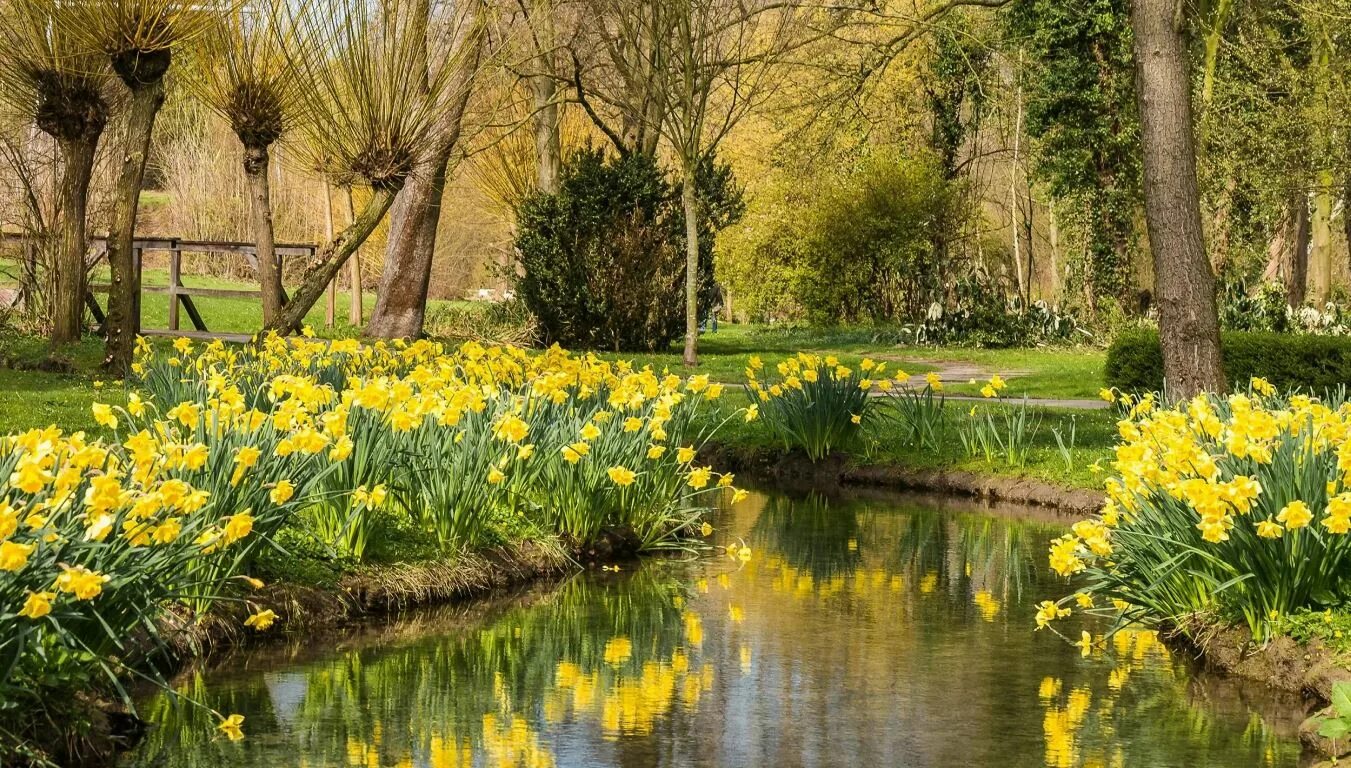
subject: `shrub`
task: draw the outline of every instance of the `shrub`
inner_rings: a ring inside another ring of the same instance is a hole
[[[954,226],[954,191],[932,159],[881,157],[868,160],[860,168],[835,180],[810,205],[804,237],[802,261],[795,290],[811,321],[818,324],[913,320],[922,317],[932,302],[940,299],[956,264],[937,249],[936,241],[948,233],[940,228]]]
[[[1221,336],[1225,373],[1231,388],[1240,386],[1254,377],[1262,377],[1281,389],[1296,389],[1320,394],[1336,390],[1351,381],[1351,339],[1336,336],[1298,335],[1258,332],[1224,332]],[[1160,391],[1164,386],[1162,357],[1157,330],[1135,329],[1123,332],[1116,337],[1108,351],[1105,364],[1106,385],[1128,392]]]
[[[519,263],[518,296],[537,319],[542,342],[576,348],[598,348],[618,351],[651,350],[667,346],[684,330],[685,234],[683,209],[678,191],[651,157],[637,153],[608,159],[602,151],[587,149],[571,155],[563,170],[556,193],[538,193],[526,199],[518,213],[519,232],[515,244]],[[727,167],[705,162],[698,178],[700,194],[700,316],[711,308],[714,290],[712,276],[714,234],[740,215],[740,196]]]
[[[900,342],[918,344],[967,345],[985,348],[1004,348],[1045,343],[1071,343],[1088,339],[1091,335],[1081,327],[1072,315],[1039,299],[1026,307],[1018,296],[1006,296],[1005,289],[982,271],[957,279],[945,301],[934,301],[921,321],[901,327]]]
[[[1219,317],[1222,329],[1237,331],[1263,331],[1320,335],[1345,336],[1351,335],[1351,308],[1344,303],[1329,301],[1320,306],[1310,303],[1295,308],[1289,304],[1286,286],[1279,282],[1271,281],[1261,283],[1251,292],[1244,281],[1238,280],[1225,284],[1219,303]]]
[[[1260,641],[1280,617],[1300,609],[1340,604],[1351,596],[1346,578],[1351,550],[1351,443],[1351,415],[1340,398],[1325,402],[1303,395],[1277,396],[1269,383],[1254,379],[1250,390],[1224,398],[1204,394],[1167,411],[1156,407],[1152,396],[1141,400],[1121,428],[1123,440],[1116,451],[1115,476],[1106,482],[1108,501],[1099,515],[1073,525],[1072,532],[1051,543],[1051,567],[1081,586],[1081,595],[1065,597],[1130,620],[1174,623],[1185,628],[1194,615],[1244,623]],[[1044,603],[1040,623],[1065,611]]]

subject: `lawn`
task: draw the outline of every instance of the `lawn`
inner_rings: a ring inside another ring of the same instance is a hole
[[[254,333],[262,327],[262,311],[260,299],[248,298],[193,296],[193,301],[211,332]],[[318,335],[331,338],[341,338],[359,334],[360,329],[348,323],[349,291],[338,290],[336,301],[335,324],[331,327],[324,326],[326,299],[321,299],[306,316],[306,322]],[[142,294],[142,327],[146,329],[168,329],[169,297],[164,294]],[[181,282],[189,288],[240,290],[257,290],[257,284],[203,275],[184,275]],[[147,269],[142,272],[143,284],[149,286],[167,286],[169,282],[167,269]],[[467,301],[431,300],[428,305],[429,312],[449,306],[473,307],[481,304]],[[365,291],[363,295],[363,318],[368,321],[377,300],[374,291]],[[193,327],[186,310],[180,308],[180,329],[191,331]],[[95,283],[107,283],[106,267],[92,272],[91,281]]]
[[[993,374],[1002,374],[1010,384],[1005,396],[1016,398],[1095,399],[1103,383],[1104,351],[1091,347],[1011,349],[996,350],[901,346],[879,339],[878,334],[868,330],[830,330],[782,329],[755,325],[721,325],[717,333],[706,333],[700,337],[700,371],[717,381],[736,384],[744,381],[744,370],[751,356],[758,355],[767,363],[800,351],[837,355],[845,365],[852,365],[866,357],[890,362],[892,370],[902,370],[913,375],[936,371],[944,374],[948,393],[977,396],[981,385]],[[676,343],[667,352],[651,354],[601,353],[607,359],[625,359],[682,372],[683,343]]]

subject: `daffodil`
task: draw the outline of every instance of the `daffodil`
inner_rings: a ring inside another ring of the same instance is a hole
[[[0,545],[0,570],[13,572],[22,569],[27,565],[29,558],[35,549],[35,544],[24,544],[11,541],[2,541]]]
[[[244,734],[242,729],[242,725],[245,719],[243,715],[237,714],[232,714],[225,718],[217,725],[217,729],[231,741],[238,741],[244,739]]]
[[[270,609],[266,609],[255,613],[245,619],[244,624],[258,631],[264,631],[270,628],[277,618],[275,612]]]
[[[622,487],[626,487],[632,484],[636,477],[635,473],[628,469],[622,466],[609,467],[607,471],[608,476],[615,485]]]
[[[55,593],[46,591],[40,592],[31,592],[27,595],[23,606],[17,614],[34,621],[50,614],[52,601],[56,598]]]

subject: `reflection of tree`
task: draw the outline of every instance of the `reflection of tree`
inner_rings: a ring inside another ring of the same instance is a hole
[[[687,680],[694,673],[696,689],[707,686],[706,671],[690,668],[692,650],[684,650],[692,618],[683,611],[684,591],[677,579],[650,568],[602,581],[581,576],[564,583],[543,602],[511,610],[483,626],[463,632],[427,635],[415,642],[361,647],[282,672],[246,671],[208,684],[200,673],[188,677],[179,690],[223,712],[245,712],[247,739],[235,745],[216,739],[210,716],[200,710],[173,706],[167,696],[155,697],[142,713],[160,727],[153,730],[139,756],[166,765],[266,765],[268,735],[284,733],[302,747],[310,765],[389,764],[412,755],[425,755],[435,767],[434,752],[461,749],[466,740],[484,753],[521,756],[526,751],[544,749],[527,724],[538,720],[538,704],[552,699],[579,710],[590,708],[593,721],[623,725],[634,720],[623,715],[659,704],[671,707],[678,695],[689,695]]]
[[[770,497],[755,522],[751,536],[753,546],[764,552],[781,555],[788,564],[800,571],[808,573],[817,581],[839,575],[851,575],[859,562],[859,552],[862,546],[857,505],[849,503],[832,503],[825,495],[810,491],[806,496],[794,499],[777,495]]]
[[[894,548],[886,561],[889,568],[897,572],[914,574],[921,584],[943,584],[949,593],[989,592],[999,596],[1000,600],[1018,600],[1044,569],[1041,549],[1044,542],[1054,535],[1055,530],[1049,526],[976,514],[958,514],[925,508],[913,508],[905,511],[900,517]]]
[[[1122,631],[1082,659],[1079,649],[1032,629],[1033,604],[1062,583],[1046,566],[1043,545],[1056,532],[1050,525],[961,511],[816,497],[791,503],[770,497],[763,508],[719,524],[727,538],[748,537],[755,554],[748,562],[718,558],[687,565],[651,563],[631,573],[581,577],[475,612],[423,612],[403,622],[335,643],[311,641],[324,655],[244,654],[231,661],[230,674],[188,677],[183,690],[224,712],[243,712],[248,739],[235,745],[213,735],[213,722],[197,710],[169,711],[163,698],[148,703],[141,713],[166,726],[153,733],[139,763],[166,768],[332,766],[500,766],[801,765],[892,765],[901,754],[908,765],[1293,766],[1299,744],[1279,728],[1246,716],[1246,701],[1227,708],[1197,703],[1223,698],[1225,690],[1197,693],[1188,671],[1147,632]],[[1099,637],[1107,624],[1076,610],[1063,627],[1073,637],[1085,628]]]

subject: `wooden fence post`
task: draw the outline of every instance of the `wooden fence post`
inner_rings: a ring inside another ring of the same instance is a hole
[[[180,328],[180,301],[179,296],[181,288],[181,262],[182,250],[179,243],[176,239],[170,251],[169,270],[169,288],[168,329],[177,332]]]

